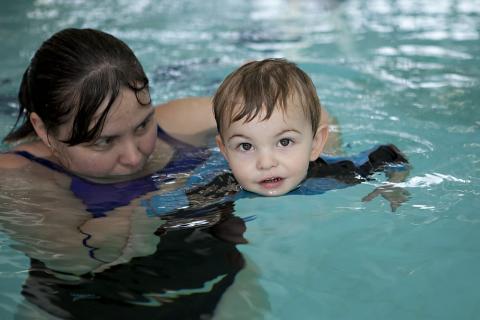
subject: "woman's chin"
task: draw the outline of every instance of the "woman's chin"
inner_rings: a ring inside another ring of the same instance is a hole
[[[111,173],[88,173],[84,174],[76,173],[75,174],[85,179],[100,183],[108,183],[121,182],[130,180],[146,175],[145,171],[144,172],[143,168],[136,170],[127,172]]]

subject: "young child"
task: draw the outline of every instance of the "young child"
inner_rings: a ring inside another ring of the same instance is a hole
[[[266,60],[249,62],[227,76],[217,91],[213,99],[213,107],[217,125],[218,134],[216,140],[221,152],[226,159],[237,182],[245,190],[265,196],[277,196],[285,194],[296,188],[308,177],[333,177],[349,184],[361,182],[358,176],[365,177],[382,168],[388,163],[406,163],[407,161],[394,145],[382,146],[356,160],[335,159],[331,161],[319,158],[328,137],[328,117],[321,105],[314,86],[309,76],[293,63],[283,59],[264,59]]]
[[[267,59],[248,63],[229,75],[220,86],[213,99],[213,105],[218,133],[216,140],[221,152],[228,162],[232,173],[223,171],[223,164],[218,168],[209,167],[208,172],[198,173],[202,178],[192,183],[190,188],[161,196],[155,196],[143,202],[149,215],[180,217],[188,221],[207,212],[221,212],[214,207],[221,206],[230,201],[256,194],[267,196],[278,196],[291,192],[291,194],[318,194],[334,189],[343,188],[363,182],[374,172],[384,170],[389,180],[397,182],[405,176],[406,171],[402,171],[407,160],[394,145],[382,145],[352,157],[319,157],[327,141],[328,133],[328,116],[321,106],[314,86],[310,78],[294,64],[282,59]],[[408,194],[393,185],[380,187],[363,199],[367,202],[380,194],[391,203],[392,212],[407,200]],[[242,192],[241,188],[254,193]],[[205,185],[201,181],[209,181]]]
[[[244,189],[265,196],[278,196],[287,193],[298,186],[306,178],[310,162],[316,160],[322,151],[328,136],[327,116],[321,105],[314,86],[310,78],[295,64],[282,59],[265,59],[267,60],[249,62],[230,74],[223,82],[212,99],[218,132],[216,140],[221,152],[228,162],[235,178]]]

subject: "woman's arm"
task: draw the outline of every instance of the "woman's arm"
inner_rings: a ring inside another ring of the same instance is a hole
[[[57,186],[52,175],[43,175],[41,180],[36,174],[38,167],[30,166],[28,171],[11,169],[7,170],[0,170],[2,177],[2,183],[0,187],[0,192],[2,199],[0,203],[0,229],[11,237],[15,248],[31,258],[40,260],[48,267],[54,270],[79,275],[87,272],[97,266],[98,262],[88,257],[88,251],[82,245],[82,241],[86,237],[77,230],[77,226],[81,224],[91,216],[85,211],[80,200],[73,198],[70,191]],[[31,174],[26,177],[26,172]]]
[[[156,107],[156,119],[161,128],[171,135],[178,139],[193,145],[201,145],[205,143],[216,134],[216,126],[210,97],[193,97],[174,100],[160,105]]]
[[[93,218],[91,213],[86,211],[85,204],[71,193],[69,177],[30,162],[29,170],[19,169],[0,170],[2,181],[0,185],[0,230],[9,235],[14,242],[15,248],[29,257],[42,261],[48,269],[72,275],[80,275],[91,272],[98,272],[112,265],[127,262],[133,257],[151,254],[160,238],[153,233],[164,222],[157,218],[150,219],[145,213],[145,209],[135,202],[131,205],[115,209],[105,217]]]

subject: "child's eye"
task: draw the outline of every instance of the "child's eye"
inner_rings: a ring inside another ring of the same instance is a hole
[[[293,143],[293,140],[289,138],[284,138],[279,141],[280,146],[281,146],[285,147],[288,146]]]
[[[241,151],[247,151],[251,150],[252,146],[252,144],[248,143],[240,143],[238,147]]]

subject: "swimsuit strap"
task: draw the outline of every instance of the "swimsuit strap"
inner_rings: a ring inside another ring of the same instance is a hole
[[[197,147],[191,145],[175,138],[162,129],[160,126],[157,126],[157,137],[160,138],[168,144],[180,149],[197,149]]]
[[[186,172],[192,170],[204,162],[210,155],[208,148],[196,147],[175,138],[170,135],[159,126],[157,126],[157,136],[175,149],[174,153],[169,163],[164,168],[160,170],[161,175],[167,176],[171,174]]]
[[[44,166],[50,169],[58,172],[63,173],[69,176],[73,175],[63,167],[60,165],[56,163],[45,158],[38,157],[34,155],[27,151],[21,150],[23,151],[13,151],[8,153],[10,153],[18,155]]]

